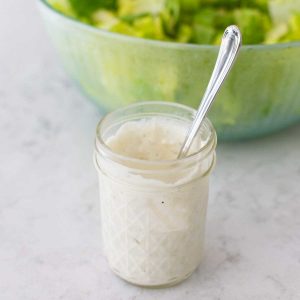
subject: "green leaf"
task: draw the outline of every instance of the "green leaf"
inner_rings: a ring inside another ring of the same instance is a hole
[[[69,0],[70,3],[73,9],[79,17],[80,16],[90,16],[91,13],[100,8],[112,9],[116,9],[116,4],[117,4],[116,0]]]

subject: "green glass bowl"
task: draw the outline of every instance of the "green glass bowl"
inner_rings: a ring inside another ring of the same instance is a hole
[[[182,44],[141,39],[104,31],[65,16],[51,8],[44,0],[39,0],[39,6],[48,31],[66,69],[85,93],[106,111],[112,110],[140,100],[162,100],[182,103],[197,108],[205,89],[212,71],[218,52],[218,46]],[[284,128],[300,120],[300,42],[269,45],[251,45],[242,47],[237,61],[220,92],[209,114],[221,140],[237,140],[261,136]]]

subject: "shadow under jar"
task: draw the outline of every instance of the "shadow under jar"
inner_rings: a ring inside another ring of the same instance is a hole
[[[114,151],[108,146],[107,141],[118,132],[123,125],[129,122],[136,122],[135,128],[138,132],[141,123],[157,117],[175,123],[183,128],[184,133],[193,120],[196,111],[189,107],[173,103],[151,101],[153,102],[140,102],[113,112],[104,117],[97,126],[94,161],[99,175],[103,243],[106,257],[113,272],[127,281],[137,285],[149,287],[167,287],[180,282],[189,276],[198,266],[202,258],[206,212],[208,198],[209,176],[214,165],[215,161],[216,133],[210,121],[206,119],[196,138],[194,152],[186,158],[169,160],[145,160],[126,156]]]

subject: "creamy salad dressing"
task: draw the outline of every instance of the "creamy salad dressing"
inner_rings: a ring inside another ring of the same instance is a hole
[[[174,160],[177,158],[179,151],[188,129],[189,124],[186,122],[173,120],[162,117],[153,117],[151,118],[144,119],[137,121],[130,121],[122,125],[115,134],[106,140],[106,144],[116,153],[129,157],[144,160]],[[191,149],[190,153],[197,151],[201,146],[202,141],[198,138]]]
[[[175,160],[190,123],[162,117],[153,117],[136,121],[129,121],[120,126],[116,132],[106,138],[105,143],[114,152],[130,158],[138,159],[141,161],[129,160],[126,166],[117,164],[99,155],[97,157],[97,162],[101,171],[99,175],[103,238],[105,252],[112,270],[125,280],[139,285],[152,286],[172,285],[188,277],[199,264],[202,256],[205,218],[208,195],[208,176],[203,175],[211,169],[213,162],[213,155],[209,156],[205,163],[194,161],[189,165],[165,168],[146,173],[140,172],[149,169],[149,162]],[[193,145],[191,152],[197,151],[205,141],[200,136]]]

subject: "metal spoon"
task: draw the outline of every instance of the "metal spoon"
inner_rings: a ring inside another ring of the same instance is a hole
[[[239,51],[241,44],[241,34],[237,26],[231,25],[225,29],[223,36],[222,41],[216,63],[208,85],[197,112],[194,120],[187,134],[178,156],[179,159],[187,156],[188,152],[197,133],[214,99],[235,60]]]

